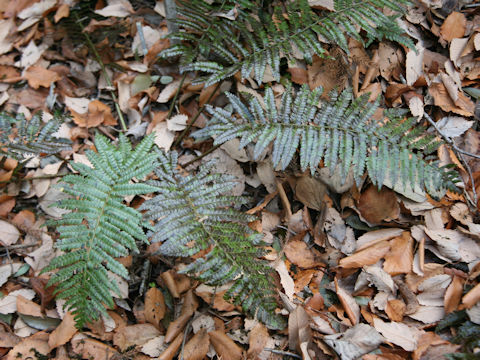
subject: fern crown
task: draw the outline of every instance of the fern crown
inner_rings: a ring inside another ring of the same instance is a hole
[[[104,137],[98,133],[95,138],[95,146],[98,152],[88,151],[87,156],[93,167],[80,163],[71,163],[72,168],[79,173],[64,176],[63,191],[73,197],[59,201],[58,206],[71,211],[58,220],[51,221],[49,225],[55,225],[60,234],[60,239],[55,246],[65,253],[56,257],[44,271],[58,270],[50,279],[49,285],[56,285],[57,298],[66,299],[66,307],[72,310],[78,327],[81,328],[86,322],[97,318],[99,313],[106,314],[105,305],[112,308],[114,304],[111,292],[119,293],[118,285],[109,278],[109,272],[128,279],[128,272],[124,266],[114,258],[128,255],[130,251],[138,252],[136,240],[147,242],[142,226],[142,215],[136,210],[122,203],[125,196],[152,192],[154,188],[144,183],[132,183],[133,178],[141,179],[153,170],[157,156],[150,152],[153,142],[153,136],[148,136],[133,150],[126,137],[121,133],[117,148]]]
[[[146,210],[146,218],[156,222],[151,235],[154,242],[163,242],[159,250],[163,255],[189,257],[204,251],[209,251],[206,255],[188,265],[182,272],[193,274],[196,278],[212,285],[219,285],[233,281],[234,283],[224,296],[228,299],[233,298],[236,304],[241,304],[244,310],[257,317],[271,328],[279,329],[284,327],[283,319],[274,313],[277,306],[275,299],[275,288],[270,278],[270,268],[257,258],[263,255],[262,250],[256,246],[261,244],[262,235],[252,231],[246,223],[253,218],[233,208],[242,204],[246,198],[226,195],[236,184],[233,177],[219,174],[210,173],[213,163],[202,166],[197,174],[182,176],[177,169],[177,154],[172,152],[168,154],[160,153],[159,158],[160,166],[155,170],[158,180],[150,182],[158,195],[142,204],[141,209]]]
[[[165,58],[181,56],[181,72],[192,71],[199,71],[207,74],[195,80],[196,83],[204,83],[208,86],[241,72],[242,78],[248,78],[253,71],[255,80],[260,84],[263,80],[265,72],[268,67],[276,81],[280,81],[280,65],[282,57],[293,58],[295,53],[311,63],[313,54],[322,56],[325,51],[319,39],[335,44],[348,53],[347,35],[364,43],[358,29],[363,30],[368,38],[367,45],[373,40],[386,38],[414,49],[413,42],[408,38],[403,36],[403,31],[396,23],[396,16],[387,16],[380,9],[385,7],[398,12],[404,12],[403,5],[408,1],[372,0],[334,0],[334,12],[323,12],[319,15],[311,10],[307,0],[285,1],[283,10],[282,6],[275,6],[271,9],[263,9],[260,5],[254,6],[253,2],[244,5],[224,0],[221,6],[208,4],[202,0],[194,0],[190,2],[182,2],[178,10],[181,19],[176,20],[180,28],[179,32],[172,34],[170,37],[181,42],[163,51],[160,55]],[[233,7],[237,15],[235,20],[221,15]]]
[[[389,110],[384,112],[384,121],[379,122],[371,118],[379,106],[378,102],[368,103],[368,93],[355,99],[349,89],[338,95],[332,92],[330,102],[323,104],[321,108],[317,108],[321,91],[317,89],[311,91],[304,85],[293,98],[293,89],[287,89],[282,97],[280,107],[276,106],[272,88],[266,90],[263,104],[253,96],[247,105],[232,93],[226,93],[237,116],[232,116],[232,112],[208,106],[207,110],[213,117],[205,128],[196,132],[194,136],[198,138],[210,136],[215,138],[215,144],[222,144],[234,138],[240,138],[240,148],[255,142],[254,155],[255,159],[273,142],[272,158],[273,164],[283,170],[288,166],[298,149],[302,171],[309,168],[313,174],[322,160],[325,166],[333,171],[337,165],[341,167],[343,179],[353,167],[353,174],[358,185],[367,169],[373,183],[380,187],[384,184],[393,187],[399,182],[405,187],[419,185],[435,196],[440,196],[448,189],[455,189],[456,174],[438,166],[437,162],[429,162],[432,158],[431,154],[435,151],[440,143],[421,126],[415,126],[415,119],[405,117],[405,110]]]

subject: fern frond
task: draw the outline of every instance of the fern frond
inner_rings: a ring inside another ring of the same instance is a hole
[[[275,286],[270,280],[270,268],[263,262],[257,259],[262,255],[262,250],[254,245],[261,244],[261,235],[252,231],[247,224],[251,217],[236,210],[232,206],[243,204],[245,198],[227,195],[235,185],[234,177],[210,173],[212,163],[202,167],[196,175],[181,176],[177,168],[177,153],[159,154],[160,166],[154,171],[160,180],[151,182],[159,195],[141,205],[141,210],[147,210],[145,215],[147,219],[156,221],[151,237],[154,242],[163,242],[159,250],[165,256],[189,257],[202,251],[209,251],[206,255],[190,264],[182,271],[192,274],[197,278],[211,285],[218,285],[233,281],[235,283],[226,294],[226,298],[233,298],[236,304],[242,304],[243,309],[258,318],[272,328],[284,328],[283,319],[274,313],[277,306],[275,299]]]
[[[34,154],[44,154],[49,155],[57,153],[61,151],[70,149],[70,141],[62,138],[58,138],[53,135],[58,129],[61,124],[61,116],[57,113],[48,123],[43,123],[39,114],[34,115],[28,122],[23,114],[19,113],[14,117],[4,112],[0,113],[0,154],[4,154],[17,160],[22,160],[27,156]]]
[[[206,107],[209,113],[213,116],[206,127],[196,132],[194,137],[212,136],[215,144],[222,144],[234,138],[239,138],[241,148],[255,141],[254,156],[256,159],[273,142],[272,159],[274,165],[285,169],[299,148],[300,165],[303,171],[309,167],[313,175],[321,160],[332,172],[339,164],[344,179],[352,167],[355,180],[359,183],[366,169],[374,185],[380,187],[384,184],[392,187],[399,184],[413,188],[417,185],[425,189],[434,196],[440,196],[448,189],[455,190],[456,174],[438,166],[437,161],[429,162],[427,156],[440,144],[435,137],[427,133],[425,127],[415,126],[415,120],[406,118],[405,111],[387,110],[383,122],[377,122],[371,118],[378,107],[378,101],[372,104],[368,102],[369,93],[355,99],[349,89],[338,95],[332,93],[330,102],[317,109],[320,93],[318,89],[311,91],[304,85],[294,97],[291,88],[283,94],[280,108],[275,106],[273,91],[267,87],[263,105],[256,98],[252,98],[247,106],[235,95],[226,93],[236,115],[221,108]]]
[[[59,201],[58,206],[71,211],[58,220],[51,221],[49,225],[56,225],[61,238],[55,246],[66,253],[53,259],[44,272],[56,270],[49,281],[49,285],[56,285],[57,298],[66,299],[66,307],[72,310],[78,327],[81,328],[86,322],[97,318],[100,313],[106,314],[105,306],[110,307],[114,305],[111,293],[119,293],[117,284],[108,277],[109,271],[124,278],[128,278],[128,270],[115,258],[128,255],[131,250],[138,252],[136,240],[148,241],[142,227],[142,216],[140,212],[122,203],[125,196],[152,192],[154,188],[146,184],[132,182],[133,178],[141,179],[153,170],[156,160],[156,155],[150,152],[153,142],[153,136],[148,136],[133,150],[127,138],[121,133],[117,147],[108,141],[104,136],[97,134],[95,138],[95,146],[98,152],[88,151],[87,156],[94,168],[78,163],[70,163],[78,173],[64,176],[63,191],[73,197]]]
[[[413,42],[408,38],[402,36],[403,30],[396,24],[396,16],[386,16],[379,8],[386,7],[393,10],[402,11],[405,0],[394,2],[383,0],[335,0],[335,12],[323,12],[319,15],[311,10],[307,0],[285,1],[283,6],[274,6],[273,9],[257,7],[236,8],[237,18],[233,20],[215,15],[218,11],[218,5],[209,5],[203,0],[196,0],[182,4],[177,10],[182,19],[178,20],[180,31],[170,36],[181,42],[162,52],[161,56],[165,58],[181,55],[181,71],[199,71],[206,75],[195,81],[208,86],[240,72],[243,79],[252,75],[260,85],[268,66],[277,82],[280,77],[280,59],[300,53],[307,62],[311,62],[314,54],[322,56],[325,51],[318,38],[336,44],[348,53],[347,35],[363,41],[357,30],[359,28],[365,32],[367,37],[367,44],[376,39],[386,38],[413,48]],[[230,2],[221,4],[223,9],[231,7]]]

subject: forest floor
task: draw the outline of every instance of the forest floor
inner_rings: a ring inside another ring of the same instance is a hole
[[[215,106],[227,105],[226,91],[263,96],[264,87],[233,77],[223,81],[219,87],[192,85],[189,76],[182,83],[177,63],[158,61],[158,54],[170,45],[163,1],[97,1],[96,12],[102,19],[83,18],[83,34],[71,17],[75,2],[64,0],[0,0],[0,111],[25,114],[27,119],[40,110],[48,120],[54,107],[69,115],[57,134],[72,141],[72,149],[55,156],[34,156],[19,173],[12,170],[19,164],[12,159],[0,161],[0,358],[9,359],[187,359],[309,359],[420,360],[450,358],[477,359],[480,354],[480,218],[478,214],[480,202],[480,104],[480,5],[463,1],[418,1],[401,19],[402,26],[417,43],[417,52],[388,41],[374,42],[366,49],[349,38],[349,56],[331,46],[328,58],[314,57],[312,65],[299,62],[284,73],[295,83],[332,90],[352,87],[355,96],[371,92],[370,100],[383,96],[382,106],[407,108],[421,123],[427,113],[457,148],[441,145],[437,154],[442,164],[455,164],[463,182],[463,193],[449,192],[437,201],[422,193],[398,193],[383,186],[380,191],[367,181],[359,188],[352,182],[342,185],[338,173],[319,182],[298,171],[276,172],[268,161],[253,162],[247,152],[225,144],[187,167],[194,174],[199,164],[215,158],[219,159],[217,171],[237,177],[236,193],[250,196],[248,212],[258,217],[250,226],[263,233],[279,294],[279,309],[288,321],[286,330],[270,330],[222,298],[229,286],[210,287],[177,272],[189,259],[176,259],[153,255],[159,244],[143,245],[141,253],[120,259],[130,272],[130,280],[118,279],[121,292],[108,315],[78,331],[71,315],[45,286],[50,275],[39,273],[56,254],[54,229],[42,227],[47,219],[61,217],[61,209],[50,206],[61,196],[56,184],[72,169],[68,162],[88,162],[84,151],[93,148],[94,135],[101,132],[114,142],[123,128],[114,102],[123,114],[127,135],[136,142],[153,131],[156,145],[167,151],[175,149],[180,153],[179,164],[185,164],[213,148],[212,141],[196,142],[187,134],[179,143],[175,141],[206,102]],[[200,115],[193,128],[204,127],[210,116],[205,112]],[[277,98],[286,90],[278,82],[273,88]],[[88,35],[101,59],[96,57],[84,34]],[[143,199],[138,196],[127,204],[137,207]],[[458,153],[459,148],[475,156]]]

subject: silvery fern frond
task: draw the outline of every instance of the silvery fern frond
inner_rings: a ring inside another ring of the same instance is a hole
[[[368,103],[369,93],[354,99],[352,92],[348,89],[339,94],[330,94],[331,101],[325,103],[318,109],[321,91],[304,86],[294,95],[293,89],[289,88],[283,94],[280,106],[276,106],[273,92],[271,88],[266,89],[263,103],[253,96],[246,105],[237,95],[226,93],[234,112],[220,108],[206,107],[212,117],[206,127],[193,134],[196,138],[213,137],[215,144],[222,144],[234,138],[239,138],[241,147],[254,142],[254,157],[257,158],[269,145],[273,144],[271,156],[274,166],[285,170],[298,150],[302,170],[309,168],[313,174],[321,162],[332,171],[339,165],[344,179],[351,168],[355,179],[359,183],[366,170],[373,183],[380,187],[384,184],[393,188],[397,184],[413,188],[417,185],[425,189],[434,196],[442,196],[447,189],[456,190],[457,175],[444,167],[440,167],[431,155],[441,143],[435,136],[428,134],[423,126],[417,126],[414,118],[407,118],[404,110],[386,110],[382,121],[376,121],[372,117],[379,105],[378,101],[374,103]]]
[[[212,163],[201,167],[198,173],[185,175],[177,169],[177,153],[171,151],[169,154],[159,153],[160,166],[155,170],[158,180],[149,182],[159,194],[143,203],[140,209],[145,211],[146,219],[156,222],[150,235],[153,242],[163,242],[158,251],[165,256],[190,257],[205,250],[207,254],[189,264],[183,271],[208,284],[217,285],[233,282],[232,286],[225,295],[227,299],[233,299],[235,304],[241,304],[244,310],[255,316],[269,327],[279,329],[284,327],[283,318],[275,313],[277,305],[275,298],[276,290],[271,278],[271,270],[264,261],[257,259],[264,254],[260,246],[262,236],[249,228],[248,223],[253,218],[235,209],[234,205],[240,205],[246,200],[242,197],[227,195],[236,184],[232,176],[211,173]]]

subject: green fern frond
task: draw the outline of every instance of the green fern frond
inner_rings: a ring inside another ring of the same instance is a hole
[[[0,154],[6,155],[17,160],[22,160],[27,156],[34,154],[45,154],[49,155],[57,153],[61,151],[70,149],[70,140],[55,137],[54,134],[58,129],[61,124],[61,116],[57,113],[48,123],[43,123],[40,114],[36,114],[28,121],[23,114],[18,114],[14,117],[4,112],[0,113]]]
[[[355,180],[359,183],[366,169],[374,185],[380,187],[384,184],[392,187],[397,184],[414,188],[415,183],[435,196],[440,196],[448,189],[455,189],[456,174],[438,166],[435,161],[429,162],[428,155],[438,147],[439,143],[435,137],[427,133],[425,127],[415,126],[415,119],[405,118],[405,111],[387,110],[383,123],[371,119],[378,107],[379,103],[368,103],[368,93],[354,100],[351,90],[344,90],[340,95],[331,94],[331,102],[323,104],[321,108],[317,108],[321,92],[318,88],[312,91],[304,85],[293,98],[293,92],[290,88],[283,94],[280,107],[276,107],[271,87],[266,90],[263,105],[254,96],[246,106],[236,95],[226,93],[237,116],[232,116],[232,112],[210,106],[206,108],[213,117],[205,128],[196,132],[194,136],[198,138],[206,136],[214,137],[216,144],[222,144],[234,138],[240,138],[240,147],[255,142],[254,157],[257,158],[273,142],[272,159],[274,165],[285,169],[299,148],[300,163],[302,170],[310,169],[313,175],[322,159],[326,168],[332,171],[340,165],[344,179],[352,167]]]
[[[231,281],[235,283],[226,294],[227,299],[233,298],[236,304],[241,304],[244,310],[253,315],[270,327],[278,329],[284,327],[283,319],[274,313],[277,306],[275,299],[275,286],[270,280],[270,268],[263,262],[257,259],[264,253],[258,246],[261,242],[261,235],[252,231],[246,223],[252,218],[232,208],[245,202],[245,198],[225,195],[235,186],[234,177],[209,173],[213,164],[203,166],[197,174],[182,176],[177,169],[177,153],[159,154],[160,166],[154,171],[160,180],[151,182],[158,195],[142,204],[140,210],[147,210],[145,215],[147,219],[156,221],[152,235],[152,242],[163,242],[159,250],[163,255],[172,256],[189,257],[202,251],[209,250],[207,254],[187,266],[183,272],[192,274],[200,280],[212,285],[220,285]]]
[[[72,168],[79,173],[64,176],[63,191],[73,197],[60,201],[57,206],[71,211],[58,220],[51,221],[48,225],[56,225],[61,238],[55,246],[66,253],[53,259],[44,272],[58,270],[50,279],[49,285],[56,285],[57,298],[66,299],[66,307],[72,310],[79,329],[88,321],[98,318],[99,313],[106,314],[105,306],[110,307],[115,306],[110,292],[119,293],[118,285],[108,277],[109,271],[124,278],[128,278],[128,270],[115,258],[128,255],[131,250],[138,252],[136,240],[148,241],[142,227],[142,216],[140,212],[123,204],[124,196],[151,193],[155,189],[147,184],[131,182],[133,178],[141,179],[153,170],[157,156],[150,151],[153,144],[153,136],[148,136],[133,150],[127,138],[120,133],[118,147],[111,144],[104,136],[97,134],[95,138],[95,145],[98,152],[88,151],[87,156],[94,168],[80,163],[71,163]]]
[[[205,1],[197,0],[187,3],[183,2],[177,11],[181,17],[178,21],[180,31],[169,36],[181,42],[160,53],[165,58],[181,55],[181,71],[199,71],[207,75],[197,79],[196,83],[204,82],[207,87],[240,71],[242,78],[249,78],[252,72],[256,81],[260,84],[268,66],[277,82],[280,78],[280,59],[300,53],[310,63],[314,54],[321,56],[325,51],[318,38],[336,44],[348,53],[347,35],[364,42],[357,29],[365,31],[367,38],[367,44],[376,39],[386,38],[413,48],[413,42],[408,38],[402,36],[403,30],[396,24],[396,16],[386,16],[379,8],[386,7],[393,10],[402,11],[405,0],[394,2],[386,0],[335,0],[335,12],[322,12],[320,15],[312,11],[307,0],[285,1],[283,6],[275,6],[271,9],[235,7],[237,16],[235,20],[215,15],[218,11],[218,5],[208,5]],[[232,7],[231,3],[223,1],[221,8],[225,11]]]

